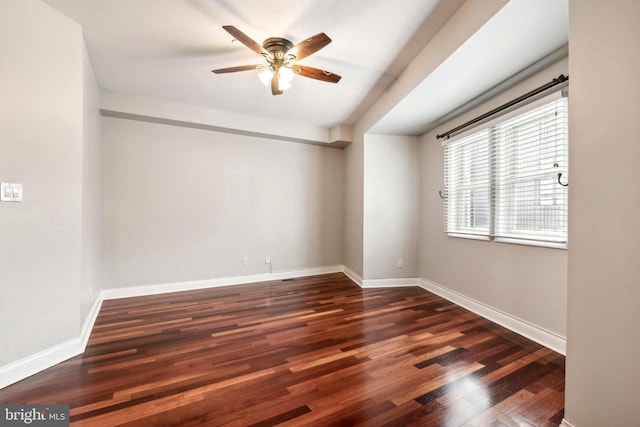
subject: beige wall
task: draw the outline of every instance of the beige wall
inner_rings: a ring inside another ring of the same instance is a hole
[[[375,135],[366,134],[365,138],[364,153],[364,188],[363,229],[364,279],[415,278],[418,274],[418,265],[417,258],[419,221],[418,216],[419,207],[418,138],[405,136]],[[403,259],[403,268],[397,268],[397,259]]]
[[[0,354],[1,366],[80,336],[81,264],[83,97],[83,42],[81,27],[38,0],[0,1],[0,181],[22,183],[24,187],[24,201],[20,203],[0,203],[0,340],[3,344]]]
[[[176,282],[269,273],[269,265],[265,264],[265,256],[270,255],[274,272],[342,264],[343,256],[344,151],[338,149],[116,118],[103,118],[104,164],[104,184],[105,288]],[[249,258],[249,266],[242,266],[242,257]]]
[[[567,251],[563,250],[447,237],[443,230],[443,203],[437,192],[443,188],[443,151],[440,140],[436,140],[436,135],[494,108],[567,72],[567,61],[563,60],[521,83],[488,102],[443,125],[423,136],[420,146],[421,180],[421,221],[419,247],[419,273],[420,277],[487,305],[493,308],[562,337],[566,336],[566,295]]]
[[[640,54],[640,2],[633,0],[598,1],[594,0],[570,0],[570,56],[571,92],[569,113],[571,181],[569,231],[570,246],[568,266],[568,335],[565,418],[577,427],[596,427],[605,426],[628,427],[640,425],[640,408],[637,389],[640,378],[638,327],[640,323],[640,215],[640,129],[637,124],[640,113]]]
[[[362,278],[363,272],[363,226],[364,184],[364,133],[356,127],[354,131],[354,138],[352,143],[344,149],[345,165],[344,175],[345,179],[344,186],[345,190],[344,207],[344,256],[343,263],[346,268]]]
[[[98,297],[102,282],[102,158],[101,135],[101,117],[99,109],[99,91],[86,47],[83,46],[83,136],[82,187],[82,260],[81,321],[85,321]]]

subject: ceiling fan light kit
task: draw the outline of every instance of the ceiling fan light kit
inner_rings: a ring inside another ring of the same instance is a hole
[[[273,95],[281,94],[290,87],[294,74],[309,78],[332,83],[337,83],[342,77],[333,73],[315,68],[300,65],[296,62],[307,57],[329,44],[332,40],[324,33],[319,33],[295,45],[289,40],[278,37],[272,37],[265,40],[262,46],[233,26],[223,26],[223,28],[237,40],[265,59],[266,63],[233,67],[213,70],[215,74],[220,74],[252,70],[262,70],[258,76],[265,86],[270,86]]]
[[[277,70],[278,76],[277,74],[278,86],[279,90],[283,91],[291,87],[291,80],[293,79],[294,73],[290,68],[286,67],[282,67]],[[274,75],[274,71],[270,68],[266,68],[258,74],[260,81],[266,86],[270,85]]]

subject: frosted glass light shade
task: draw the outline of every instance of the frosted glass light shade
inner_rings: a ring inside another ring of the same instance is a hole
[[[267,68],[258,74],[258,76],[260,80],[265,86],[269,86],[272,78],[273,74],[272,70]]]
[[[285,67],[281,67],[279,70],[279,82],[281,86],[284,82],[286,84],[290,83],[292,79],[294,74],[292,70],[289,68]]]
[[[280,90],[285,90],[291,87],[290,83],[294,75],[293,71],[289,68],[285,67],[281,67],[279,70],[278,85]],[[260,81],[266,86],[270,86],[273,75],[273,71],[270,69],[266,69],[258,74]]]

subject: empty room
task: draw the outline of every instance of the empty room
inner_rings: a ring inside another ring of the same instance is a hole
[[[0,0],[0,425],[149,426],[492,426],[633,427],[639,425],[640,279],[640,130],[636,123],[640,114],[640,2],[633,0],[299,0]]]

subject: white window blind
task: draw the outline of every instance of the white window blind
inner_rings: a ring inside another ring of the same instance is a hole
[[[490,211],[491,183],[490,130],[487,129],[476,133],[453,144],[445,146],[445,184],[446,192],[445,215],[448,233],[481,236],[489,236],[491,232],[491,216]]]
[[[562,174],[563,181],[567,180],[568,164],[568,100],[564,96],[543,105],[445,145],[444,150],[445,174],[445,228],[450,235],[553,245],[567,244],[568,187],[558,184],[558,173]]]

